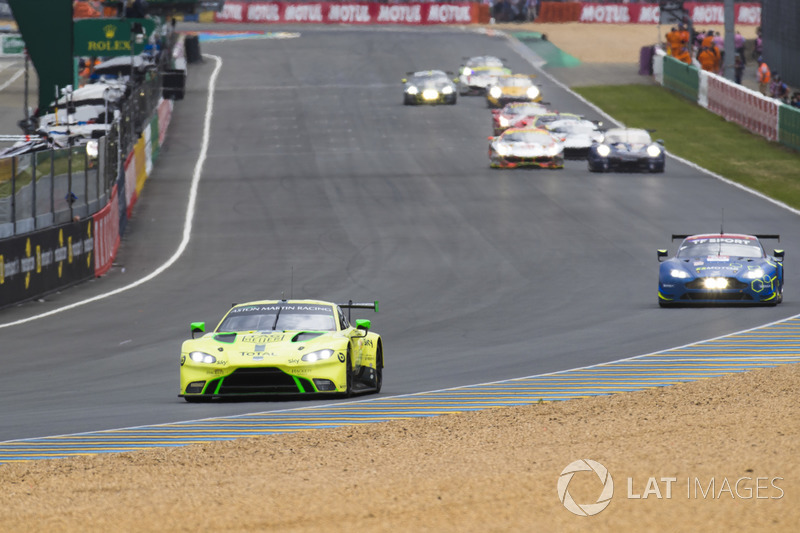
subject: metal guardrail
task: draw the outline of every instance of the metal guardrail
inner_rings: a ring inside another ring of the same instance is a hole
[[[132,152],[135,144],[148,124],[161,98],[162,86],[162,72],[170,58],[166,52],[162,58],[163,64],[156,69],[147,71],[144,77],[132,87],[129,97],[120,106],[120,117],[111,126],[106,136],[88,143],[66,148],[52,148],[0,159],[0,239],[22,234],[90,216],[104,207],[108,201],[111,189],[118,179],[126,155]],[[7,141],[26,141],[40,137],[36,135],[7,135],[0,138]]]

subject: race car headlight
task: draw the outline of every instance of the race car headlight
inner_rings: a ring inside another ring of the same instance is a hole
[[[506,118],[504,117],[500,117],[499,120],[499,125],[502,127],[507,127],[510,125],[510,121]]]
[[[212,355],[206,353],[198,351],[194,351],[189,354],[190,359],[195,362],[198,363],[212,364],[216,362],[216,358]]]
[[[466,76],[469,76],[473,74],[473,70],[472,69],[468,67],[464,67],[462,74]]]
[[[528,98],[533,99],[537,98],[539,96],[540,92],[538,88],[534,86],[532,86],[527,89],[526,93],[528,97]]]
[[[710,289],[722,289],[727,288],[728,284],[728,280],[725,278],[706,278],[703,282],[705,288]]]
[[[417,87],[415,86],[409,86],[406,91],[408,95],[415,95],[419,92]]]
[[[452,94],[453,90],[452,87],[448,86],[445,86],[442,90],[442,94],[447,95]]]
[[[301,360],[307,362],[315,362],[320,360],[324,360],[328,359],[333,355],[334,351],[330,349],[325,349],[317,351],[308,353],[302,356]]]
[[[647,147],[646,151],[648,155],[649,156],[654,158],[659,156],[661,154],[661,150],[658,146],[654,145],[651,145]]]
[[[749,279],[756,279],[760,278],[764,276],[764,270],[761,268],[755,268],[757,269],[747,271],[743,275],[744,278]]]
[[[611,151],[610,147],[606,145],[602,144],[597,147],[597,153],[602,157],[607,157],[610,155]]]
[[[502,91],[499,87],[495,86],[490,89],[489,94],[494,98],[498,98],[502,95]]]
[[[511,147],[505,144],[495,144],[494,148],[498,155],[505,156],[510,154],[512,150],[511,151]]]
[[[682,270],[676,269],[672,269],[670,272],[670,276],[674,278],[683,279],[685,279],[689,277],[688,273]]]
[[[423,99],[426,100],[434,100],[438,99],[439,95],[438,91],[435,89],[425,89],[422,94]]]

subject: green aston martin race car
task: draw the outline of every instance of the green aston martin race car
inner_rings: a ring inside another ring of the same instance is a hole
[[[192,338],[182,344],[180,360],[180,396],[189,402],[207,401],[216,398],[270,395],[334,394],[344,396],[365,392],[381,392],[384,361],[382,338],[371,330],[371,320],[358,319],[351,325],[350,313],[352,309],[371,309],[378,312],[378,302],[337,304],[318,300],[266,300],[233,305],[213,331],[206,333],[205,322],[191,323]]]

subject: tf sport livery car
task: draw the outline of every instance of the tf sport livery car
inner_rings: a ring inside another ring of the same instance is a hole
[[[180,396],[189,402],[207,401],[216,398],[258,396],[278,394],[336,394],[346,396],[362,392],[380,392],[382,384],[383,348],[381,337],[370,330],[372,322],[360,319],[351,324],[349,315],[351,309],[378,309],[378,302],[337,304],[314,300],[267,300],[233,305],[212,332],[205,333],[205,323],[199,322],[191,324],[192,338],[182,344],[180,359]],[[203,334],[195,339],[195,333]]]
[[[783,298],[783,250],[774,250],[772,257],[766,254],[759,239],[779,239],[779,235],[751,235],[719,233],[720,234],[672,235],[673,240],[683,239],[675,256],[667,259],[667,249],[658,250],[658,258],[660,262],[658,300],[661,307],[698,303],[751,304],[777,305]]]

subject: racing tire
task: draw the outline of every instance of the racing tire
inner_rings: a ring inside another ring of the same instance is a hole
[[[454,94],[451,100],[446,103],[449,105],[455,105],[457,101],[457,98],[455,94]]]
[[[403,104],[406,105],[412,105],[412,100],[406,95],[405,97],[404,95]]]
[[[345,364],[346,364],[346,389],[344,395],[347,399],[353,395],[353,389],[354,377],[352,367],[351,350],[349,346],[348,347]]]
[[[382,386],[383,360],[382,347],[379,343],[376,355],[375,368],[375,394],[380,393]]]
[[[651,173],[664,173],[665,168],[664,166],[660,166],[651,170]]]

